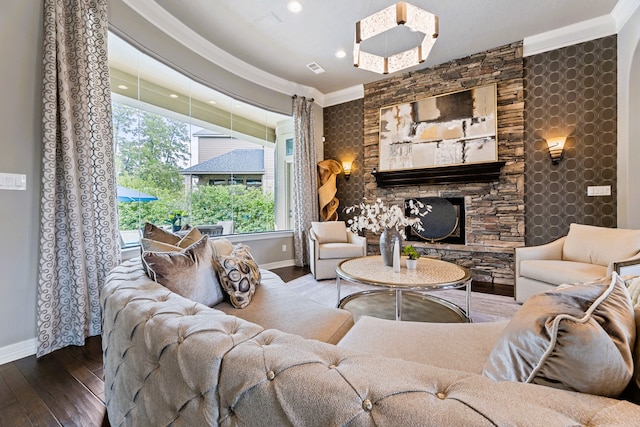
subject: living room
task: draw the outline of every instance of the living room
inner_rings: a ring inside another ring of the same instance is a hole
[[[500,160],[509,160],[502,172],[499,185],[466,185],[454,190],[431,184],[421,184],[410,189],[429,195],[472,197],[474,192],[501,193],[500,213],[485,200],[470,201],[468,214],[481,224],[500,218],[502,222],[493,233],[474,229],[466,244],[479,247],[474,249],[453,248],[471,258],[489,252],[493,271],[483,279],[505,284],[512,280],[505,268],[512,260],[506,253],[516,245],[532,245],[548,241],[563,234],[571,222],[640,229],[640,195],[635,184],[640,181],[640,170],[634,166],[640,158],[640,123],[634,119],[640,111],[640,54],[638,49],[640,16],[636,1],[619,1],[607,16],[605,29],[576,43],[530,55],[523,54],[528,48],[520,41],[481,52],[471,56],[506,55],[520,64],[516,75],[502,76],[494,74],[500,67],[466,78],[458,78],[457,64],[450,63],[428,72],[411,74],[410,78],[435,87],[431,93],[420,89],[401,92],[407,85],[405,80],[383,80],[362,85],[362,96],[345,100],[333,93],[317,99],[316,108],[318,150],[324,158],[340,159],[347,154],[357,154],[350,180],[338,177],[338,197],[344,207],[354,204],[363,196],[383,195],[394,201],[404,197],[407,187],[392,187],[378,193],[371,170],[376,167],[374,151],[378,143],[376,126],[369,124],[381,107],[488,83],[496,83],[501,94],[514,78],[518,84],[510,91],[514,99],[500,104],[504,113],[510,101],[517,110],[516,123],[500,123]],[[32,0],[2,5],[2,53],[7,60],[1,72],[7,87],[0,115],[5,136],[3,155],[0,159],[1,172],[27,175],[27,191],[1,191],[0,212],[5,219],[0,297],[0,353],[6,362],[34,353],[40,236],[41,162],[42,1]],[[110,1],[110,24],[147,48],[170,60],[183,56],[218,85],[232,87],[236,95],[278,111],[291,111],[291,93],[282,93],[245,81],[187,50],[134,11],[127,1]],[[543,136],[529,130],[545,125],[559,119],[563,126],[575,128],[576,136],[568,138],[564,160],[557,165],[551,164]],[[577,70],[557,93],[552,87],[556,67]],[[585,188],[591,185],[611,185],[611,196],[588,197]],[[552,95],[558,95],[559,110],[548,108],[544,101]],[[570,111],[561,106],[576,103],[576,95],[580,110]],[[604,111],[616,111],[614,115],[600,115]],[[596,119],[598,127],[584,122]],[[588,67],[598,69],[595,77]],[[385,84],[394,86],[388,92]]]

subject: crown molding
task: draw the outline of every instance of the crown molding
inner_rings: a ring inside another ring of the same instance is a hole
[[[364,85],[357,85],[337,91],[329,93],[324,95],[324,103],[323,107],[327,107],[340,104],[354,100],[364,98]]]
[[[197,54],[207,59],[214,64],[246,80],[250,81],[277,92],[292,95],[311,97],[317,100],[322,100],[324,95],[315,88],[295,83],[264,71],[233,56],[207,40],[165,10],[153,0],[122,0],[133,10],[160,30]]]
[[[623,28],[627,21],[640,6],[640,0],[619,0],[614,8],[611,13],[616,25],[616,32],[619,32]]]
[[[523,43],[523,54],[525,57],[557,49],[611,35],[616,33],[616,28],[615,21],[612,15],[604,15],[599,17],[584,21],[561,28],[524,38]]]

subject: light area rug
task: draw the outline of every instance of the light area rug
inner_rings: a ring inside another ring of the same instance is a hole
[[[520,304],[516,303],[512,297],[501,296],[476,292],[471,292],[470,309],[472,322],[488,322],[506,320],[510,319],[516,311],[520,308]],[[310,273],[286,283],[287,287],[304,296],[317,302],[330,307],[336,307],[338,302],[336,280],[332,279],[316,281]],[[464,310],[466,306],[465,290],[454,289],[428,292],[425,293],[453,303]],[[345,280],[341,280],[340,298],[354,293],[367,290],[379,290],[384,288],[353,283]]]

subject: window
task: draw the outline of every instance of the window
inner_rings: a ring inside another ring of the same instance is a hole
[[[112,90],[114,143],[119,191],[128,193],[127,197],[119,197],[119,219],[123,244],[130,246],[146,221],[174,230],[189,224],[205,231],[218,230],[223,223],[236,234],[290,229],[288,196],[292,180],[285,173],[287,160],[284,154],[287,139],[291,139],[291,117],[271,112],[236,100],[194,81],[139,51],[114,35],[109,34],[109,60]]]

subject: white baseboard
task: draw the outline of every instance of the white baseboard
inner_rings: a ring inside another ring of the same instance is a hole
[[[295,260],[293,259],[288,259],[290,260],[279,261],[270,263],[260,264],[260,268],[266,269],[269,270],[279,268],[295,266]]]
[[[37,342],[36,337],[32,339],[9,345],[4,347],[0,347],[0,365],[4,364],[35,354],[37,350]]]

